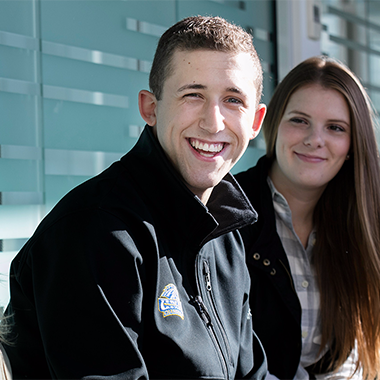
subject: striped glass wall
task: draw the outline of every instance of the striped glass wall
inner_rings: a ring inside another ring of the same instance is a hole
[[[377,112],[380,113],[380,73],[379,69],[380,65],[380,2],[371,0],[323,0],[323,5],[322,22],[323,26],[322,39],[322,52],[330,56],[337,58],[345,63],[356,73],[367,90],[370,97]],[[378,130],[377,141],[380,142],[380,134]]]
[[[7,276],[11,259],[31,235],[41,219],[67,191],[87,179],[97,174],[128,151],[135,143],[144,125],[138,111],[137,96],[140,89],[148,89],[148,75],[158,39],[164,30],[181,18],[191,15],[218,15],[243,26],[252,33],[265,70],[264,101],[268,101],[273,90],[275,74],[272,1],[266,0],[235,1],[141,0],[137,1],[89,0],[68,1],[64,0],[0,0],[0,273],[4,274],[0,287],[0,307],[8,302]],[[252,165],[263,152],[263,143],[261,137],[251,145],[236,169],[240,170]]]

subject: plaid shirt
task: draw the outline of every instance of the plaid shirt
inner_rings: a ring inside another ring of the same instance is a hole
[[[286,200],[275,188],[269,176],[267,180],[271,190],[276,220],[277,232],[280,238],[290,266],[295,289],[299,299],[302,310],[301,328],[302,334],[302,348],[300,362],[296,375],[293,380],[302,380],[309,379],[309,375],[304,368],[318,361],[328,349],[326,347],[319,356],[318,354],[321,341],[321,325],[319,313],[320,297],[313,267],[311,263],[312,251],[315,243],[316,235],[314,230],[311,232],[306,249],[304,247],[293,228],[291,211]],[[346,379],[353,373],[355,366],[355,359],[357,359],[357,353],[354,349],[344,364],[337,372],[317,376],[317,379],[324,379],[335,380]],[[362,379],[361,370],[351,379],[355,380]]]
[[[268,176],[268,183],[271,190],[276,219],[277,232],[280,238],[285,252],[288,258],[294,284],[302,309],[301,329],[302,333],[302,349],[300,361],[300,365],[296,374],[295,379],[308,379],[308,374],[304,368],[318,361],[320,357],[318,354],[320,348],[321,336],[321,332],[319,314],[320,296],[313,268],[311,264],[311,259],[313,247],[315,243],[315,230],[310,235],[308,241],[307,248],[305,249],[295,232],[293,227],[291,211],[286,200],[275,188]]]

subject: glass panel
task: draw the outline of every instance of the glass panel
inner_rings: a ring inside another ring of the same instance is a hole
[[[242,171],[246,170],[252,166],[254,166],[258,159],[265,154],[265,147],[264,149],[260,149],[255,147],[248,147],[246,151],[233,168],[231,172],[234,174],[238,173]]]
[[[21,160],[1,158],[0,161],[0,191],[11,191],[9,192],[17,191],[38,192],[42,187],[42,181],[41,172],[42,162],[34,160]]]
[[[115,153],[96,152],[65,150],[57,150],[45,149],[45,175],[63,175],[86,176],[95,176],[120,158],[124,153],[119,154]]]
[[[35,58],[36,52],[31,50],[0,45],[0,55],[1,59],[0,72],[0,77],[5,77],[15,79],[30,81],[35,81]]]
[[[36,96],[26,95],[0,91],[0,112],[1,116],[0,129],[0,144],[21,145],[36,145],[38,140],[38,129],[37,125],[38,117],[38,112],[36,111],[36,107],[38,100]]]
[[[44,99],[45,144],[45,148],[58,149],[89,150],[111,152],[126,152],[133,146],[136,140],[129,137],[129,127],[127,123],[135,124],[139,125],[143,124],[142,120],[139,114],[126,109],[69,102]]]
[[[44,68],[43,77],[44,84],[58,86],[95,91],[113,94],[124,95],[131,94],[134,90],[137,98],[138,89],[147,88],[148,84],[148,74],[138,71],[98,64],[48,55],[43,55],[42,63]]]
[[[42,1],[41,6],[41,16],[42,36],[44,40],[81,47],[148,60],[152,60],[158,38],[145,34],[135,32],[127,29],[127,18],[131,18],[165,26],[171,25],[175,20],[175,12],[174,1],[137,1]]]
[[[35,8],[35,0],[26,1],[0,0],[0,28],[1,30],[24,35],[34,36],[34,24],[33,17],[30,16],[34,14]]]
[[[27,238],[32,235],[40,220],[40,207],[36,205],[20,205],[22,206],[14,205],[0,205],[0,239],[12,239]]]

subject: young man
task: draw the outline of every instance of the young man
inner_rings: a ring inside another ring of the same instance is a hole
[[[84,378],[89,379],[206,378],[211,379],[262,378],[266,371],[262,352],[254,356],[252,347],[261,347],[253,335],[248,303],[249,277],[245,264],[243,246],[237,229],[254,222],[257,215],[229,172],[245,150],[249,141],[259,133],[266,107],[259,104],[262,84],[262,70],[249,34],[220,18],[192,17],[181,21],[169,29],[160,39],[150,75],[151,92],[143,90],[139,95],[140,112],[147,125],[135,147],[124,157],[101,174],[70,192],[45,219],[12,263],[11,276],[11,299],[7,314],[12,315],[10,343],[6,347],[15,378]]]

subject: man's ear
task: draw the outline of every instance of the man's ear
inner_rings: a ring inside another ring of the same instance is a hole
[[[264,104],[259,104],[255,114],[255,118],[252,127],[252,133],[250,138],[251,140],[255,138],[259,133],[266,113],[266,105]]]
[[[139,109],[141,115],[143,119],[147,124],[151,126],[155,126],[157,121],[156,112],[157,101],[156,98],[153,93],[150,92],[146,90],[141,90],[138,97]]]

